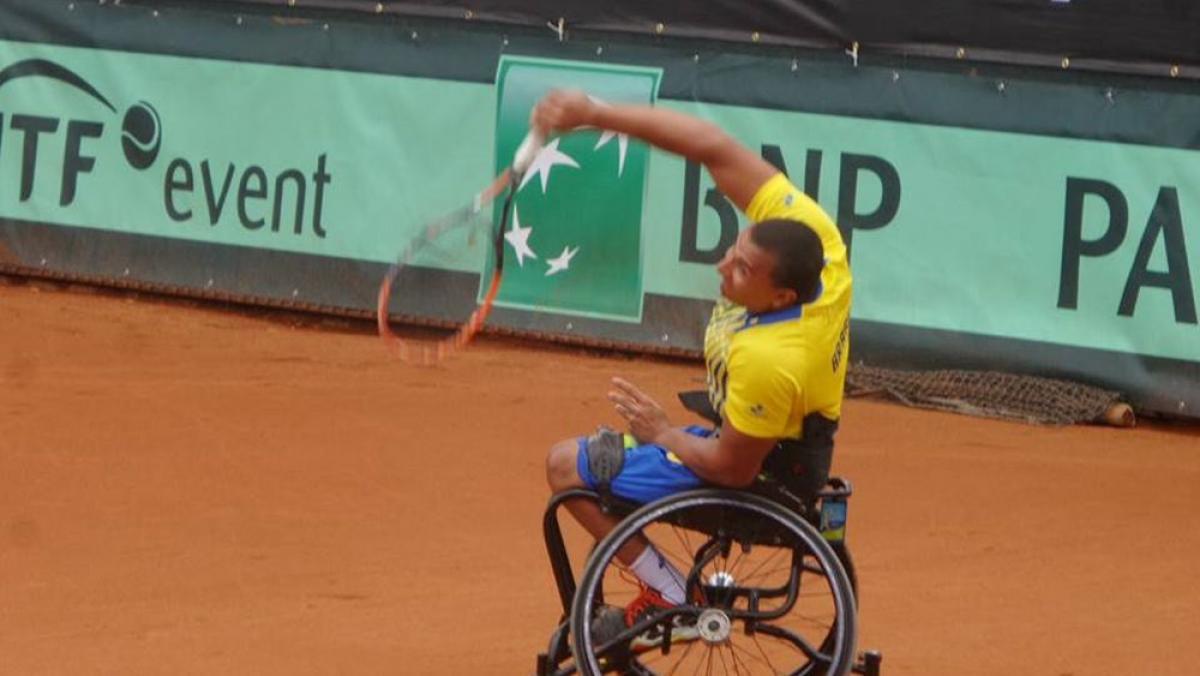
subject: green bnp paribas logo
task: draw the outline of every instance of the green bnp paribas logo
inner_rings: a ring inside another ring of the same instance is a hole
[[[505,275],[496,303],[531,310],[640,322],[642,309],[641,220],[650,148],[621,134],[597,130],[582,130],[552,139],[541,150],[519,184],[513,213],[504,235]],[[661,70],[581,62],[514,57],[502,58],[497,75],[498,101],[496,139],[497,173],[507,165],[528,130],[529,113],[547,91],[557,88],[581,89],[602,104],[621,103],[653,104],[656,97]]]

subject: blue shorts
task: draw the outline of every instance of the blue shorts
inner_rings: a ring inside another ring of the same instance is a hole
[[[623,468],[610,483],[610,491],[618,497],[640,503],[646,503],[667,496],[704,485],[703,481],[663,447],[652,444],[637,445],[627,434]],[[586,438],[578,438],[577,472],[585,484],[594,490],[598,484],[589,469]],[[706,438],[712,435],[712,430],[697,426],[687,426],[684,431],[693,435]]]

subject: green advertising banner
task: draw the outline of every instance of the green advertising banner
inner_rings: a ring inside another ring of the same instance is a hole
[[[854,315],[857,319],[1089,347],[1200,362],[1200,335],[1196,303],[1200,275],[1200,155],[1198,151],[699,104],[663,102],[678,109],[713,120],[784,166],[792,178],[835,216],[849,242],[856,283]],[[708,285],[708,274],[682,265],[671,267],[648,265],[647,288],[684,296]],[[702,209],[695,240],[714,244],[721,238],[721,207]],[[651,194],[683,183],[678,167],[655,161],[669,176],[651,174]],[[678,223],[677,198],[646,219]],[[648,248],[678,250],[683,239],[672,236]]]
[[[585,131],[550,140],[535,159],[519,186],[512,226],[505,234],[507,271],[497,302],[511,307],[640,322],[642,318],[642,279],[641,224],[649,148],[625,135]],[[500,60],[496,81],[498,108],[496,127],[497,172],[503,170],[528,131],[530,111],[543,94],[555,88],[580,88],[600,102],[651,105],[655,102],[661,70],[555,60],[507,57]]]
[[[453,208],[490,179],[494,105],[490,87],[454,82],[159,56],[0,41],[0,109],[5,115],[5,138],[0,154],[0,217],[219,244],[386,262],[422,222]],[[478,259],[456,264],[478,270]]]
[[[1022,351],[1086,356],[1088,365],[1066,371],[1106,378],[1099,365],[1118,355],[1128,366],[1105,384],[1132,387],[1151,399],[1200,406],[1200,327],[1197,322],[1200,152],[1195,148],[942,124],[703,101],[659,95],[671,67],[613,59],[596,49],[587,59],[533,57],[499,51],[487,57],[487,82],[0,40],[0,263],[89,278],[142,280],[188,293],[216,284],[230,296],[364,313],[371,310],[380,274],[405,241],[433,217],[459,206],[505,167],[523,138],[532,104],[550,87],[580,87],[602,102],[655,104],[710,119],[785,172],[834,216],[849,244],[856,285],[853,318],[887,341],[888,331],[912,330],[1013,346],[997,369],[1024,364]],[[701,168],[618,135],[586,130],[551,140],[523,180],[504,242],[506,273],[494,318],[502,325],[543,335],[575,335],[645,349],[699,350],[707,304],[717,296],[716,261],[746,223]],[[427,267],[426,305],[407,309],[414,316],[437,317],[438,293],[476,296],[491,262],[488,246],[452,251]],[[700,60],[664,49],[660,62],[700,69]],[[1068,98],[1075,85],[1040,83],[1039,90]],[[1182,373],[1160,397],[1155,373]],[[875,74],[865,71],[857,87],[877,93]],[[752,81],[755,69],[736,71]]]

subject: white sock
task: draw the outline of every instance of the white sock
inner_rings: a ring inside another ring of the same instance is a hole
[[[655,550],[654,545],[648,545],[630,567],[636,576],[642,581],[659,592],[666,601],[675,605],[683,604],[685,599],[685,578],[674,566]]]

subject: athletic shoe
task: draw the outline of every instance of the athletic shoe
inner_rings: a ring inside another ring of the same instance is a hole
[[[625,608],[625,619],[626,627],[632,627],[637,623],[662,611],[676,607],[664,599],[658,591],[642,583],[640,594]],[[678,614],[671,617],[671,634],[669,639],[671,643],[687,642],[695,640],[700,636],[694,622]],[[662,624],[655,624],[631,640],[630,647],[635,652],[642,652],[662,647],[663,641]]]

